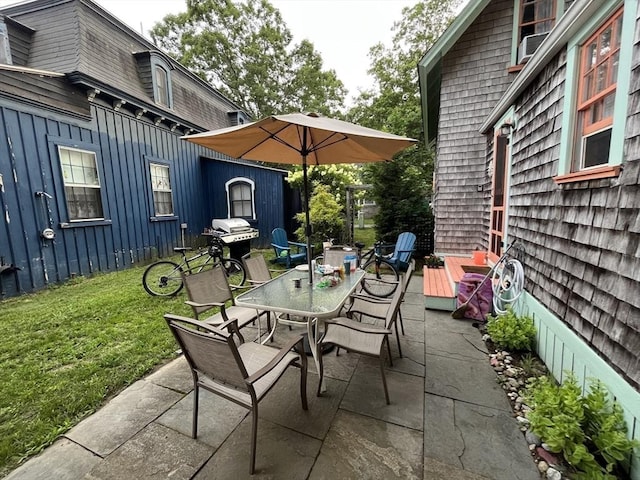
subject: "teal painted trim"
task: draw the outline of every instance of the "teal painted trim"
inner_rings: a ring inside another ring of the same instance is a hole
[[[519,25],[521,0],[514,0],[513,18],[512,27],[511,65],[517,65],[517,57],[519,45],[518,41],[519,37]]]
[[[599,379],[608,389],[611,394],[623,409],[630,437],[640,439],[640,393],[630,385],[581,339],[543,305],[528,293],[524,292],[516,307],[517,313],[533,316],[537,331],[536,338],[538,356],[543,360],[549,370],[558,381],[563,381],[567,371],[573,371],[584,391],[589,389],[590,379]],[[635,480],[640,480],[640,451],[636,450],[631,462],[630,479]]]
[[[627,110],[629,98],[630,81],[632,66],[632,52],[634,44],[634,37],[636,18],[637,0],[626,0],[624,6],[623,23],[622,28],[621,45],[619,55],[618,75],[614,107],[613,126],[609,156],[609,165],[619,165],[623,163],[624,158],[624,142],[627,118]]]
[[[571,171],[571,167],[574,150],[573,132],[576,119],[575,111],[577,107],[578,76],[576,73],[579,66],[579,47],[575,46],[568,46],[567,55],[565,86],[565,91],[563,105],[563,114],[561,131],[558,173],[560,175],[567,174]]]

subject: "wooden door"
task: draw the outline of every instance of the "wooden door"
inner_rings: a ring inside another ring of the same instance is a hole
[[[505,136],[497,135],[495,139],[495,152],[493,173],[492,192],[490,223],[490,237],[489,252],[499,257],[502,253],[506,216],[507,159],[509,158],[509,138]]]

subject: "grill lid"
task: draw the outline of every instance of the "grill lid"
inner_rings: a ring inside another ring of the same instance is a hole
[[[244,219],[240,218],[230,218],[226,219],[212,219],[212,229],[217,230],[223,231],[226,233],[240,232],[250,230],[251,228],[250,224]]]

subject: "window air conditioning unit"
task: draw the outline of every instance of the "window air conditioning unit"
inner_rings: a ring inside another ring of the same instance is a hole
[[[519,47],[518,52],[518,64],[522,64],[526,62],[530,58],[540,45],[547,36],[549,32],[535,34],[524,37]]]

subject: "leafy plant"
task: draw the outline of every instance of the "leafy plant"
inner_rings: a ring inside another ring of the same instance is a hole
[[[535,341],[536,329],[532,317],[528,316],[519,316],[509,307],[507,311],[496,316],[488,315],[487,330],[493,342],[501,348],[517,351],[531,351]]]
[[[607,391],[599,381],[591,384],[589,395],[583,397],[574,375],[570,374],[560,386],[551,377],[543,376],[533,380],[527,389],[526,395],[528,403],[532,408],[528,415],[532,431],[538,435],[547,444],[550,451],[562,454],[569,465],[576,469],[575,478],[587,480],[614,480],[618,478],[613,474],[619,463],[627,459],[639,442],[627,438],[625,425],[621,407],[617,403],[609,401]]]
[[[431,255],[424,257],[425,263],[425,265],[429,268],[439,268],[445,265],[442,259],[436,255],[435,254],[431,254]]]
[[[342,238],[344,231],[344,218],[342,212],[342,207],[324,185],[319,185],[315,187],[309,203],[309,213],[312,230],[311,240],[313,245],[317,245],[330,238]],[[295,232],[297,238],[303,242],[306,238],[305,232],[306,218],[305,213],[303,212],[296,215],[296,219],[299,221],[301,226]]]

